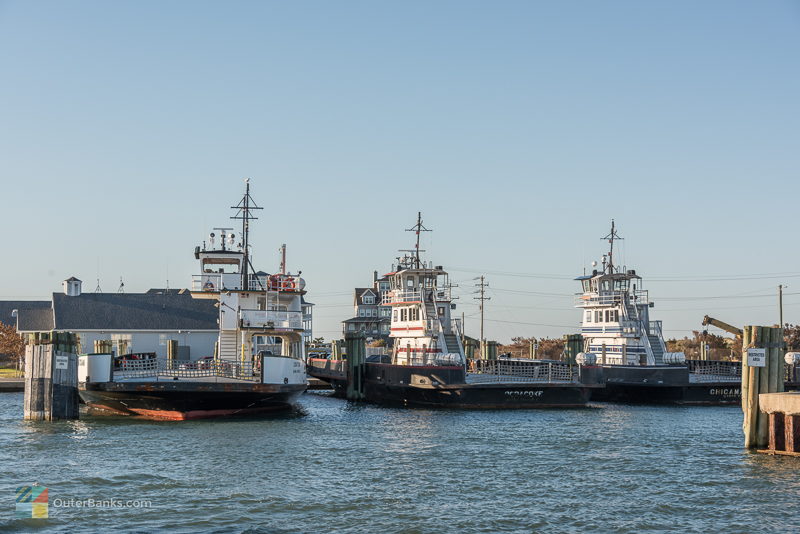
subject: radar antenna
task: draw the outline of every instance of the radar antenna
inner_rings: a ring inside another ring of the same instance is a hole
[[[624,240],[617,233],[615,227],[615,222],[612,218],[611,229],[609,234],[601,239],[607,240],[610,245],[610,250],[608,256],[607,270],[608,274],[614,274],[613,256],[614,240]]]
[[[235,216],[232,216],[231,219],[242,221],[242,244],[244,255],[244,263],[242,271],[242,289],[249,289],[249,275],[251,271],[255,274],[251,261],[249,252],[249,221],[259,219],[253,215],[252,211],[263,209],[255,203],[250,194],[250,178],[245,179],[246,189],[243,197],[236,206],[230,208],[238,210]]]
[[[416,239],[415,248],[412,252],[414,253],[415,266],[418,270],[420,267],[420,252],[424,251],[419,249],[420,241],[420,232],[429,232],[433,230],[425,228],[422,223],[421,212],[418,212],[418,216],[417,223],[411,228],[405,231],[416,233]]]

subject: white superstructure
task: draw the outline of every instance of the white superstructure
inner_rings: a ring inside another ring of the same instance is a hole
[[[460,320],[451,318],[451,312],[454,308],[448,274],[441,266],[435,266],[420,259],[419,232],[427,230],[422,226],[421,216],[418,216],[417,226],[411,229],[417,233],[416,249],[398,260],[392,272],[386,274],[390,284],[389,291],[383,294],[382,305],[391,307],[390,337],[394,338],[392,363],[403,365],[465,365],[465,358],[461,340],[462,328]]]
[[[584,352],[595,354],[597,364],[638,365],[659,365],[674,362],[678,357],[667,353],[663,338],[661,321],[650,321],[650,310],[653,306],[647,291],[642,288],[642,278],[633,270],[619,269],[613,262],[613,242],[618,239],[613,220],[611,232],[606,238],[610,244],[610,253],[602,259],[602,268],[593,270],[592,274],[575,278],[582,284],[582,292],[576,294],[575,306],[582,309],[582,335],[584,339]]]
[[[282,254],[280,272],[273,274],[253,271],[248,252],[248,237],[249,221],[255,219],[250,212],[257,209],[249,195],[249,188],[239,206],[239,216],[233,217],[243,221],[242,231],[237,236],[231,228],[217,228],[210,234],[208,244],[195,248],[195,258],[199,260],[201,273],[192,277],[192,295],[196,298],[210,298],[218,300],[219,314],[219,334],[215,359],[223,361],[244,363],[259,362],[265,351],[267,358],[289,358],[295,360],[294,366],[302,366],[305,359],[305,344],[303,338],[305,328],[302,296],[306,294],[304,280],[297,274],[285,272],[285,245],[281,248]],[[272,363],[278,367],[288,365],[283,360],[277,359]],[[305,373],[293,373],[305,381]],[[265,382],[269,381],[265,370]]]

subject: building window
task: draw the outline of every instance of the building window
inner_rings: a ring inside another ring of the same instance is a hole
[[[353,323],[349,323],[347,326],[348,331],[355,331],[355,325]]]
[[[388,333],[389,331],[389,325],[385,324],[381,325],[381,327],[382,333]]]
[[[371,311],[372,317],[376,317],[378,316],[378,312],[377,308],[373,308]]]
[[[365,317],[366,313],[366,310],[363,308],[359,308],[358,312],[358,316],[361,317]]]
[[[363,303],[366,304],[373,304],[375,303],[375,299],[373,295],[367,295],[363,296]]]
[[[445,308],[440,306],[438,308],[438,314],[440,317],[445,315]]]

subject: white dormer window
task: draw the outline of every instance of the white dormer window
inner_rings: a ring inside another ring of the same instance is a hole
[[[375,297],[372,295],[365,295],[364,294],[363,299],[364,304],[374,304],[375,302]]]

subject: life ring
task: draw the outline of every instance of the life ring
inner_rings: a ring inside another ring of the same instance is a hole
[[[208,279],[203,286],[203,290],[206,291],[212,291],[216,288],[215,287],[214,283],[209,279]]]

